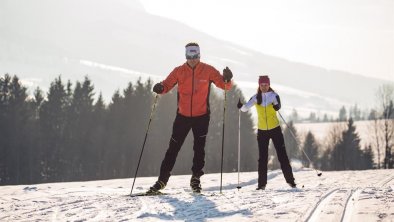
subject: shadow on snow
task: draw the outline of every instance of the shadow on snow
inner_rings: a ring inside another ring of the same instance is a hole
[[[239,214],[246,216],[253,214],[248,210],[219,211],[215,203],[204,196],[197,195],[193,195],[193,199],[191,202],[187,201],[180,200],[177,198],[169,196],[160,196],[159,198],[163,200],[172,205],[175,209],[170,213],[157,213],[159,214],[145,213],[141,214],[138,218],[154,217],[165,220],[180,220],[189,222],[196,221],[203,221],[207,219],[214,218],[219,218],[231,216]],[[237,208],[237,207],[234,203],[234,207]]]

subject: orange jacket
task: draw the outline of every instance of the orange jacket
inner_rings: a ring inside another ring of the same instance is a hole
[[[228,91],[232,86],[232,82],[225,83],[221,74],[213,67],[200,61],[193,69],[186,63],[175,68],[162,83],[164,85],[164,89],[163,93],[167,93],[169,91],[178,83],[178,113],[184,116],[191,117],[201,116],[210,112],[209,105],[209,99],[210,85],[212,82],[218,87],[222,89],[226,88]]]

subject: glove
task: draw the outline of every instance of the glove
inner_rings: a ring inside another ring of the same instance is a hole
[[[223,68],[223,79],[225,83],[230,82],[233,76],[232,72],[231,71],[227,66],[224,70]]]
[[[240,109],[243,105],[241,101],[240,102],[240,98],[237,104],[237,108]]]
[[[277,104],[275,105],[274,103],[273,108],[276,110],[274,111],[278,111],[281,107],[281,103],[280,100],[279,95],[276,95]]]
[[[164,87],[161,83],[157,83],[153,88],[153,92],[158,93],[156,94],[160,94],[164,91]]]

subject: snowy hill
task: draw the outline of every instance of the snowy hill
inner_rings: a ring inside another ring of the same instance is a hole
[[[65,0],[59,1],[41,0],[39,5],[35,1],[3,0],[0,4],[0,76],[6,73],[16,74],[31,88],[38,86],[46,90],[53,79],[61,74],[64,79],[81,80],[85,74],[90,76],[98,93],[101,90],[108,103],[116,89],[125,88],[128,81],[135,81],[139,76],[154,77],[156,81],[160,80],[176,66],[184,62],[184,46],[187,42],[196,41],[200,43],[202,50],[202,61],[210,63],[219,69],[229,66],[233,71],[235,80],[242,88],[247,99],[255,93],[257,75],[270,74],[274,88],[282,95],[284,108],[290,111],[293,106],[303,112],[315,111],[336,113],[342,105],[350,105],[369,106],[374,98],[376,88],[385,81],[333,70],[329,70],[285,60],[280,58],[269,56],[260,52],[223,41],[196,30],[184,24],[147,13],[139,1],[116,0],[112,1],[98,0]],[[352,90],[353,85],[364,90]]]
[[[394,221],[394,170],[347,171],[335,172],[323,172],[323,176],[318,178],[314,170],[301,169],[296,171],[294,175],[297,183],[300,188],[292,189],[287,186],[280,171],[269,171],[267,189],[263,191],[256,191],[257,172],[241,173],[241,189],[237,191],[237,173],[223,174],[223,193],[219,194],[220,174],[210,174],[202,177],[202,185],[205,196],[191,195],[188,186],[190,175],[171,177],[165,191],[171,195],[147,197],[129,197],[132,180],[128,179],[82,182],[58,183],[31,185],[5,186],[0,187],[0,221],[131,221],[166,221],[170,220],[181,221],[265,221]],[[157,178],[148,178],[137,178],[134,192],[141,192],[148,189]]]

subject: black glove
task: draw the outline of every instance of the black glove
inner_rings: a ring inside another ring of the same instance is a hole
[[[241,101],[240,102],[240,98],[237,104],[237,108],[240,109],[243,105]]]
[[[276,99],[278,103],[275,105],[273,105],[273,108],[276,110],[274,111],[278,111],[281,107],[281,103],[280,100],[279,95],[276,95]]]
[[[231,71],[227,66],[224,70],[223,68],[223,79],[225,83],[230,82],[233,76],[232,72]]]
[[[156,94],[160,94],[164,91],[164,87],[161,83],[157,83],[153,88],[153,92],[158,93]]]

